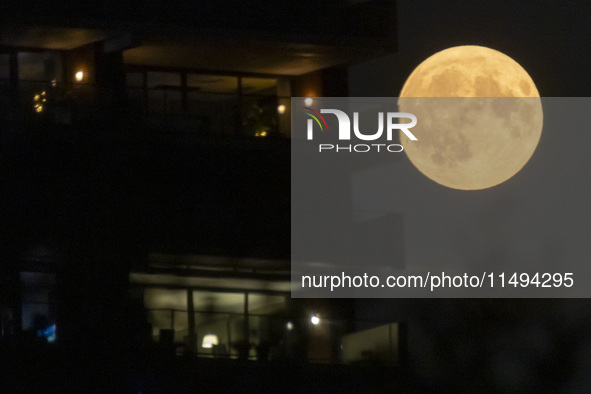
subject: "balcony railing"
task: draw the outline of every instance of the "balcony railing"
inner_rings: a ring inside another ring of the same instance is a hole
[[[46,123],[87,127],[91,126],[117,124],[140,128],[148,133],[167,134],[179,134],[206,137],[251,137],[260,139],[289,136],[289,118],[281,119],[289,116],[289,98],[272,95],[240,94],[226,94],[186,90],[181,93],[178,88],[162,86],[150,88],[136,88],[122,87],[100,88],[91,84],[82,84],[30,81],[20,81],[16,84],[9,81],[0,79],[0,120],[12,122]]]
[[[203,311],[194,313],[195,329],[193,333],[189,333],[188,314],[187,310],[165,309],[148,309],[148,318],[152,327],[152,339],[162,346],[174,349],[177,356],[196,354],[200,357],[226,359],[244,359],[260,361],[302,361],[318,363],[375,363],[391,365],[398,365],[399,332],[397,323],[364,322],[315,316],[293,318],[275,315],[234,313]]]

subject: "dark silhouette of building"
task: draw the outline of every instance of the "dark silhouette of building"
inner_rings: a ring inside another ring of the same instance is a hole
[[[134,387],[164,391],[167,384],[193,387],[218,374],[212,388],[244,387],[227,381],[233,375],[248,388],[258,387],[250,375],[279,386],[324,387],[352,374],[342,366],[320,370],[292,363],[306,361],[372,364],[376,359],[396,364],[398,351],[362,348],[363,339],[348,338],[352,350],[341,348],[343,338],[357,327],[352,301],[290,300],[290,97],[347,96],[347,65],[396,50],[394,3],[381,1],[277,2],[267,1],[167,2],[155,0],[143,3],[106,1],[86,4],[72,1],[3,3],[0,7],[0,152],[2,159],[1,335],[7,359],[23,358],[14,370],[23,376],[45,364],[48,368],[40,377],[58,390],[86,387],[93,381],[97,388]],[[251,364],[234,364],[242,359],[279,362],[262,370]],[[370,333],[391,342],[395,324]],[[308,381],[278,380],[277,376],[294,370]],[[188,368],[199,361],[200,373],[194,381]],[[56,341],[57,348],[41,343]]]

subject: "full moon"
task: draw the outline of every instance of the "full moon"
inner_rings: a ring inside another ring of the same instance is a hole
[[[432,180],[447,187],[463,190],[477,190],[493,187],[508,180],[521,170],[533,155],[541,136],[543,121],[542,106],[538,91],[531,77],[516,61],[496,50],[479,46],[458,46],[441,51],[424,60],[409,76],[402,89],[399,101],[399,111],[415,114],[418,121],[412,132],[419,141],[411,141],[404,133],[400,132],[400,140],[409,159],[418,170]]]

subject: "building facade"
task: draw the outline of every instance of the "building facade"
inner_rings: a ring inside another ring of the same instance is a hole
[[[398,363],[398,325],[390,324],[364,335],[351,333],[380,325],[375,322],[356,322],[353,301],[297,300],[290,299],[290,97],[347,96],[347,65],[396,50],[395,9],[392,2],[364,1],[299,2],[283,6],[267,0],[251,4],[228,0],[219,2],[157,1],[129,6],[110,1],[85,6],[68,0],[58,9],[42,4],[4,5],[0,47],[0,115],[8,176],[5,181],[2,307],[2,336],[6,341],[22,332],[78,349],[146,347],[153,343],[180,354],[196,354],[203,357],[267,360],[302,360],[328,362],[383,360]]]

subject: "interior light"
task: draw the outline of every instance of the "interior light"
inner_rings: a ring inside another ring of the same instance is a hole
[[[56,326],[55,324],[47,328],[38,330],[37,332],[37,336],[40,337],[46,337],[47,341],[47,342],[51,343],[56,341]]]
[[[286,106],[282,104],[277,107],[277,110],[279,114],[284,114],[286,110]]]
[[[313,315],[311,318],[311,323],[314,325],[318,325],[320,322],[320,320],[318,316],[317,315]]]
[[[215,345],[218,345],[218,339],[217,335],[213,334],[208,334],[203,337],[202,346],[204,348],[212,348],[214,344]]]
[[[40,113],[44,110],[44,104],[47,100],[46,99],[46,93],[44,90],[43,92],[39,94],[35,94],[33,98],[33,105],[35,112]]]
[[[82,82],[84,79],[84,72],[80,70],[75,73],[75,80],[78,82]]]
[[[313,99],[309,97],[305,99],[304,102],[306,106],[311,106],[313,103]]]

